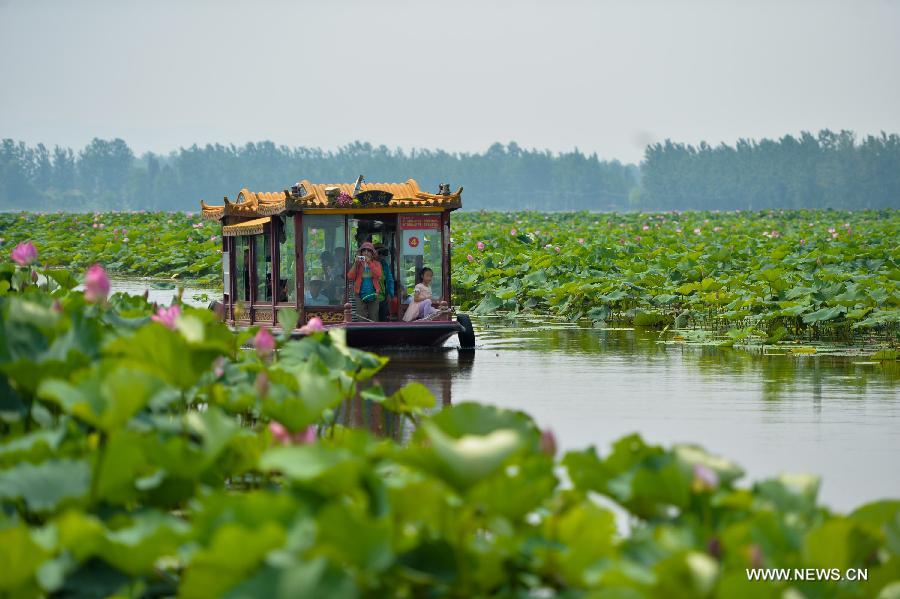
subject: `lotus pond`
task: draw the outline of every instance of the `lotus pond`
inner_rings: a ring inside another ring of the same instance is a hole
[[[596,449],[579,445],[579,436],[563,441],[541,422],[571,390],[587,383],[599,399],[634,402],[613,382],[623,376],[563,381],[554,378],[552,361],[512,388],[547,397],[537,421],[522,411],[434,395],[419,381],[406,384],[386,370],[386,358],[346,347],[339,332],[328,333],[311,326],[303,340],[277,339],[264,330],[233,334],[208,311],[182,305],[156,306],[137,296],[113,292],[102,268],[89,269],[81,292],[73,288],[80,278],[67,273],[0,264],[0,557],[0,593],[10,596],[245,597],[472,597],[720,597],[773,596],[840,597],[893,596],[900,578],[900,500],[880,500],[838,512],[819,503],[817,476],[768,472],[749,482],[739,464],[693,444],[657,445],[631,433]],[[749,581],[747,568],[819,568],[834,576],[864,568],[867,580]],[[524,345],[503,323],[481,326],[488,346],[459,360],[474,372],[483,356],[501,358],[504,343]],[[592,339],[562,335],[565,347],[609,342],[591,328]],[[426,383],[433,368],[419,355],[412,358]],[[413,432],[402,444],[391,439],[406,423]],[[602,423],[589,411],[583,423]],[[510,388],[509,374],[494,389]]]
[[[131,278],[109,279],[71,266],[103,261],[123,273],[214,282],[216,265],[192,272],[190,255],[216,254],[215,227],[184,215],[0,215],[0,507],[0,594],[13,596],[246,597],[269,596],[741,597],[745,596],[888,597],[900,591],[900,492],[894,464],[900,445],[900,377],[891,347],[897,335],[896,213],[798,213],[747,215],[747,226],[767,234],[732,231],[745,272],[721,259],[711,277],[703,226],[739,225],[744,215],[731,214],[643,215],[462,214],[454,231],[456,299],[479,314],[477,351],[388,352],[387,358],[346,347],[340,335],[312,330],[304,340],[290,341],[252,330],[235,336],[204,310],[180,304],[174,285]],[[749,582],[746,568],[866,568],[868,581]],[[823,233],[779,263],[780,277],[761,282],[750,264],[770,270],[767,248],[795,235],[793,219]],[[28,237],[39,245],[38,265],[15,266],[7,260],[13,242]],[[168,234],[159,254],[182,251],[189,261],[166,271],[155,253],[136,251],[132,241],[146,235],[142,250]],[[646,273],[665,266],[694,278],[660,281]],[[635,246],[645,225],[659,232],[658,247]],[[701,230],[659,252],[666,238],[679,239],[688,221]],[[63,220],[71,229],[68,249],[52,232]],[[754,339],[768,346],[752,352],[728,347]],[[185,303],[204,292],[200,285],[181,296]],[[797,314],[777,314],[796,301]],[[731,276],[731,287],[710,287]],[[852,239],[867,230],[871,241]],[[710,301],[728,293],[727,304]]]
[[[799,210],[795,211],[594,214],[586,213],[458,213],[454,215],[452,268],[454,303],[477,313],[550,314],[575,322],[585,318],[601,326],[616,324],[707,330],[727,335],[730,342],[758,344],[790,339],[896,342],[900,333],[900,210],[857,211]],[[69,214],[0,213],[0,251],[6,252],[16,243],[30,239],[40,248],[44,265],[82,268],[99,261],[111,271],[129,276],[162,276],[204,286],[220,285],[218,224],[200,220],[198,213],[126,213]]]

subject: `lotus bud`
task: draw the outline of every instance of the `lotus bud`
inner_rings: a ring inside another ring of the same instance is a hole
[[[693,464],[693,477],[692,487],[695,492],[700,492],[709,490],[713,490],[719,485],[719,479],[717,473],[707,466],[700,464]]]
[[[554,433],[549,429],[545,429],[541,432],[540,447],[541,452],[551,457],[555,456],[557,449],[557,445]]]
[[[85,277],[85,299],[89,302],[103,302],[107,297],[110,290],[110,282],[106,272],[100,264],[93,264],[87,271]]]
[[[274,351],[276,343],[274,338],[267,328],[260,328],[260,329],[254,338],[254,347],[256,348],[257,352],[260,357],[265,357],[269,355]]]
[[[314,333],[319,332],[325,331],[325,327],[323,322],[320,317],[313,317],[303,326],[299,330],[300,334],[307,335]]]

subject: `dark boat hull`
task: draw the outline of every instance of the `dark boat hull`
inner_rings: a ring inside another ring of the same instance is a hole
[[[355,322],[331,325],[335,328],[342,328],[346,330],[347,344],[354,347],[417,346],[440,346],[451,337],[463,330],[461,325],[454,321],[416,321],[412,322]]]
[[[439,346],[463,329],[456,321],[420,321],[416,322],[349,323],[341,325],[347,332],[347,344],[354,347],[413,346]]]

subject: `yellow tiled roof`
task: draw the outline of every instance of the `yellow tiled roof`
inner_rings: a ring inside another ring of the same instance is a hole
[[[278,214],[285,211],[298,210],[305,208],[324,208],[335,207],[325,193],[326,188],[334,187],[352,196],[355,184],[315,184],[303,179],[299,184],[304,195],[295,198],[288,190],[281,192],[253,192],[242,188],[233,204],[226,197],[223,206],[211,206],[201,201],[202,214],[204,218],[217,220],[227,215],[241,215],[246,216]],[[394,208],[411,207],[436,207],[454,209],[461,206],[461,186],[456,192],[446,195],[426,193],[420,190],[417,182],[412,178],[403,183],[363,183],[360,191],[378,190],[392,193],[392,198],[386,206]]]
[[[232,225],[224,226],[221,233],[225,236],[250,235],[261,234],[265,224],[271,221],[271,216],[238,223]]]

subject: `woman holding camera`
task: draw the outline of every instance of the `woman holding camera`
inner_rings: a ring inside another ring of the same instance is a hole
[[[347,274],[348,281],[353,281],[353,287],[358,315],[370,321],[377,322],[379,314],[379,305],[378,296],[381,291],[381,279],[383,272],[382,266],[376,258],[375,248],[371,242],[364,242],[359,249],[357,257]]]

